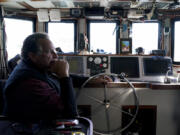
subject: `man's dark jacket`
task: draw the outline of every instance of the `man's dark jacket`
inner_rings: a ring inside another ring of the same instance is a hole
[[[4,114],[5,115],[12,119],[20,120],[31,120],[52,119],[56,118],[58,116],[66,118],[71,118],[77,116],[77,111],[76,107],[74,91],[72,83],[71,78],[67,77],[62,78],[57,80],[49,76],[46,72],[39,70],[35,66],[31,61],[26,61],[22,60],[16,67],[13,71],[8,79],[4,88],[4,99],[5,103]]]

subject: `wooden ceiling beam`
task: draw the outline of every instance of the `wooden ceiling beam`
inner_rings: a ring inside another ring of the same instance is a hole
[[[9,2],[9,0],[0,0],[0,2]]]
[[[16,2],[19,4],[22,6],[23,6],[29,10],[34,11],[38,11],[36,10],[38,9],[34,8],[25,2]]]

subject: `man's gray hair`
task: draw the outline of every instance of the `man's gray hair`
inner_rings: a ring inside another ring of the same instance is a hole
[[[22,49],[21,50],[21,55],[24,60],[27,60],[29,58],[28,53],[31,52],[36,54],[40,52],[41,50],[40,46],[38,45],[39,41],[39,39],[49,39],[49,36],[45,33],[35,33],[30,35],[24,40]]]

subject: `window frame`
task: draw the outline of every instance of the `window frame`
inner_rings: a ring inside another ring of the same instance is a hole
[[[131,26],[131,30],[132,28],[133,23],[157,23],[158,25],[158,40],[157,38],[158,42],[157,49],[161,49],[162,47],[161,42],[161,38],[163,38],[159,35],[161,35],[161,27],[162,25],[160,21],[146,21],[142,22],[132,22]],[[133,37],[131,37],[132,39],[132,47],[133,45]]]
[[[14,19],[28,21],[32,21],[32,33],[36,32],[36,22],[38,20],[34,17],[30,17],[17,15],[15,16],[16,15],[8,16],[7,15],[3,17],[3,19],[7,18],[8,19]],[[5,36],[4,37],[3,42],[4,40],[4,44],[6,47],[6,51],[8,52],[7,48],[7,44],[6,43],[5,44],[6,40],[5,38],[8,38],[6,36],[7,36],[8,36],[6,32],[6,34],[7,35]],[[7,27],[6,25],[5,27]]]
[[[91,19],[87,20],[87,36],[89,40],[88,39],[89,46],[90,44],[90,37],[91,39],[90,34],[90,23],[116,23],[116,27],[118,27],[118,29],[116,31],[116,54],[120,54],[120,21],[116,20],[89,20]],[[89,50],[87,51],[90,51],[90,47],[88,48]]]
[[[176,21],[180,21],[180,18],[175,18],[177,19],[173,19],[171,23],[171,33],[172,31],[171,36],[171,56],[173,64],[180,65],[180,62],[175,62],[174,59],[174,54],[175,40],[175,23]]]
[[[3,18],[13,19],[22,20],[32,21],[33,26],[32,27],[33,32],[36,32],[36,21],[37,19],[33,17],[21,16],[16,16],[12,15],[14,16],[4,16]]]
[[[73,23],[74,25],[74,54],[78,53],[77,37],[77,20],[71,19],[63,19],[60,21],[50,21],[45,23],[45,32],[48,33],[48,24],[51,23]]]

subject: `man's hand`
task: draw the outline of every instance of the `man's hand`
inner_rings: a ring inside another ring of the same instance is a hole
[[[113,82],[113,81],[110,77],[105,75],[102,75],[96,78],[91,79],[89,82],[90,83],[102,83],[107,84],[109,82]]]
[[[60,78],[65,77],[69,77],[69,65],[67,61],[63,60],[56,60],[58,61],[53,61],[50,67],[50,72],[54,73]]]

